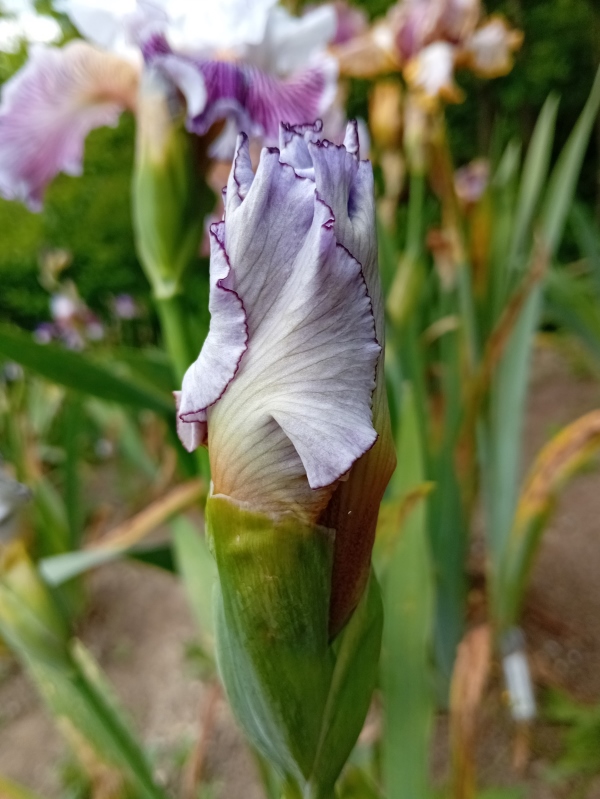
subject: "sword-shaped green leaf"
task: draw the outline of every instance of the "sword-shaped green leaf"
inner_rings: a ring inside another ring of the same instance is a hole
[[[15,328],[3,325],[0,329],[0,355],[17,362],[24,367],[55,383],[101,399],[139,408],[146,408],[170,419],[174,416],[174,407],[169,398],[157,391],[152,390],[129,378],[119,375],[115,371],[83,354],[63,349],[50,344],[44,345],[38,344],[28,335]]]

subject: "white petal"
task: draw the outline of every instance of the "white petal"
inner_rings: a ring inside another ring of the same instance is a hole
[[[191,53],[208,48],[215,50],[238,47],[248,44],[256,44],[263,40],[269,10],[278,0],[192,0],[157,0],[169,15],[170,23],[167,34],[170,44],[176,49]]]
[[[104,48],[112,50],[119,50],[123,45],[125,38],[124,24],[129,16],[134,14],[136,10],[136,0],[56,0],[55,9],[67,14],[82,35],[90,41]]]
[[[259,45],[247,48],[244,54],[245,58],[270,73],[286,76],[311,64],[319,54],[323,53],[329,43],[335,36],[337,25],[337,16],[333,6],[324,5],[307,13],[300,17],[293,16],[285,9],[279,6],[272,9],[269,15],[264,38]]]
[[[200,355],[184,376],[178,417],[184,422],[205,421],[207,408],[221,397],[238,370],[241,359],[247,348],[248,333],[244,306],[232,283],[234,278],[224,246],[224,222],[211,226],[210,296],[209,308],[211,315],[210,329]]]

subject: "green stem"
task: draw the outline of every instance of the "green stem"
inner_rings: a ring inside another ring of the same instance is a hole
[[[283,794],[282,799],[303,799],[302,792],[296,782],[291,779],[287,779],[283,787]]]
[[[425,188],[425,178],[423,173],[419,171],[413,171],[410,175],[410,186],[407,228],[406,251],[413,259],[418,258],[421,254],[423,247],[422,225]]]
[[[154,302],[159,316],[165,346],[170,357],[176,381],[179,387],[187,369],[198,355],[194,352],[185,321],[185,313],[183,307],[181,295],[174,295],[167,298],[155,298]],[[210,481],[210,468],[208,454],[205,448],[201,447],[195,451],[198,472],[207,482],[207,486]]]
[[[155,304],[159,316],[165,347],[170,357],[177,382],[180,383],[186,371],[198,354],[193,352],[186,324],[181,295],[175,295],[167,298],[155,298]]]
[[[473,297],[471,281],[471,276],[469,266],[465,261],[458,265],[458,292],[460,315],[464,326],[467,349],[468,361],[471,374],[473,373],[478,362],[478,342],[477,337],[475,307]]]
[[[82,521],[80,471],[79,467],[82,421],[83,412],[81,396],[74,392],[68,395],[66,406],[65,452],[66,456],[64,471],[65,477],[66,508],[69,528],[69,540],[67,544],[67,550],[78,548],[80,542]]]
[[[418,321],[419,303],[421,291],[415,300],[413,308],[405,328],[401,334],[397,333],[396,340],[398,350],[401,354],[402,365],[418,396],[419,421],[424,449],[428,453],[428,427],[426,410],[428,405],[427,396],[424,380],[423,359],[419,349]],[[425,196],[425,174],[418,170],[413,170],[410,174],[410,186],[405,251],[406,256],[413,262],[414,267],[418,268],[423,249],[423,211]]]

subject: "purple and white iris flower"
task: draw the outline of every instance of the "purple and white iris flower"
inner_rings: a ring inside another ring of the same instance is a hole
[[[263,148],[256,174],[252,170],[247,135],[240,135],[226,191],[224,220],[211,226],[210,330],[197,360],[188,370],[177,398],[180,438],[189,450],[208,444],[214,493],[277,519],[290,513],[305,523],[319,523],[336,530],[332,612],[332,628],[339,629],[356,605],[366,583],[379,503],[394,465],[383,376],[383,307],[378,276],[372,170],[370,162],[359,160],[357,125],[349,124],[343,146],[320,139],[321,125],[281,126],[280,148]]]
[[[332,6],[322,6],[298,19],[270,0],[142,0],[61,0],[56,7],[67,14],[88,41],[75,40],[60,48],[36,44],[26,65],[4,85],[0,107],[0,195],[24,201],[34,210],[40,209],[46,185],[61,171],[74,175],[81,173],[84,139],[94,127],[116,124],[122,110],[135,111],[141,73],[148,64],[163,74],[185,98],[187,109],[187,128],[203,136],[215,122],[226,120],[225,131],[215,145],[214,155],[231,157],[236,135],[242,127],[265,144],[276,143],[280,120],[295,123],[325,115],[333,104],[337,82],[337,65],[324,49],[336,34],[336,14]]]

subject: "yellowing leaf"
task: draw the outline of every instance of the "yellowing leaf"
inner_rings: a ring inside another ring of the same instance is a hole
[[[595,410],[574,421],[557,434],[541,451],[531,469],[519,500],[505,554],[501,567],[496,602],[500,630],[505,629],[516,621],[526,581],[545,526],[553,510],[557,494],[570,478],[600,451],[600,410]]]

